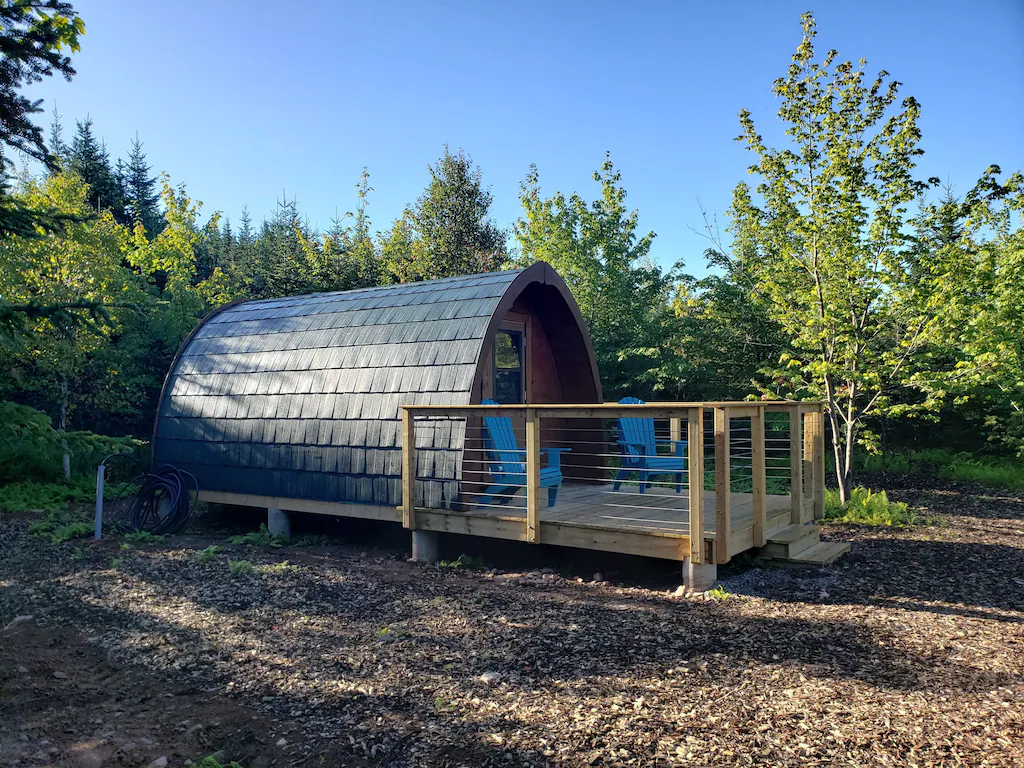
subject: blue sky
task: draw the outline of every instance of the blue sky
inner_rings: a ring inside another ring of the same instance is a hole
[[[690,272],[703,273],[700,203],[721,217],[751,158],[733,139],[738,133],[737,112],[749,108],[766,137],[777,131],[771,81],[783,74],[800,37],[799,14],[813,9],[818,21],[818,51],[836,48],[844,59],[868,58],[870,72],[887,68],[923,104],[921,176],[939,176],[964,193],[991,162],[1008,171],[1024,168],[1024,4],[1021,0],[804,2],[736,0],[732,2],[327,2],[281,3],[178,0],[173,3],[73,0],[88,31],[74,60],[79,75],[69,84],[55,79],[34,87],[33,93],[62,114],[68,135],[75,120],[90,115],[113,156],[124,155],[137,131],[156,171],[166,171],[205,204],[204,214],[220,209],[236,223],[244,203],[259,221],[285,192],[313,223],[326,227],[331,217],[355,207],[355,185],[364,164],[372,174],[371,219],[383,229],[423,190],[428,166],[447,144],[471,153],[494,195],[493,218],[506,225],[519,215],[518,190],[531,162],[538,164],[544,189],[597,195],[590,175],[610,150],[644,229],[658,233],[652,253],[664,265],[683,258]]]

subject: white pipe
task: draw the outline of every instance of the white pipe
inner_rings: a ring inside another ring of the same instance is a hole
[[[97,540],[101,539],[102,529],[105,465],[102,461],[97,468],[96,497],[94,532],[94,539]]]

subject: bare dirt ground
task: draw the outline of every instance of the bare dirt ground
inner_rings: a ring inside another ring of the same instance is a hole
[[[208,563],[199,563],[195,552],[225,537],[212,532],[119,551],[119,542],[53,544],[27,533],[29,518],[6,517],[0,529],[0,765],[128,766],[185,765],[213,753],[246,766],[671,766],[794,765],[1006,766],[1024,763],[1024,496],[965,488],[901,488],[889,493],[935,516],[940,525],[898,531],[832,527],[827,536],[855,541],[853,553],[821,572],[748,569],[725,578],[726,599],[690,600],[672,597],[673,583],[627,573],[608,583],[550,573],[455,569],[406,563],[402,551],[358,546],[268,549],[227,546]],[[252,560],[255,572],[232,576],[227,558]]]

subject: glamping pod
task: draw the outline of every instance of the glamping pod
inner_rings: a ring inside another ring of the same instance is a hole
[[[525,269],[366,289],[230,304],[211,314],[197,327],[176,355],[161,395],[153,439],[153,465],[170,464],[194,474],[205,497],[321,501],[395,507],[401,503],[401,405],[473,405],[490,398],[500,403],[601,403],[602,394],[591,340],[570,291],[550,266],[540,261]],[[463,455],[478,452],[467,437],[467,421],[439,419],[428,429],[418,429],[416,439],[418,505],[457,508],[463,480]],[[572,444],[572,438],[553,419],[545,428],[546,436]]]

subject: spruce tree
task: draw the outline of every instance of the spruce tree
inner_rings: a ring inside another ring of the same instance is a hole
[[[78,217],[49,208],[31,209],[8,193],[7,171],[13,164],[11,157],[12,151],[21,151],[41,161],[50,168],[55,167],[55,160],[45,146],[42,131],[32,120],[32,115],[41,111],[41,100],[28,98],[18,91],[56,73],[69,80],[76,74],[64,50],[79,51],[78,39],[84,32],[84,24],[69,3],[56,0],[38,0],[34,2],[0,2],[0,144],[0,236],[39,237],[39,229],[51,233]]]
[[[73,52],[79,50],[78,39],[84,32],[84,24],[69,3],[56,0],[36,0],[36,2],[5,2],[0,5],[0,139],[0,165],[4,170],[12,164],[7,148],[21,151],[49,166],[54,162],[44,143],[42,129],[32,121],[32,115],[41,112],[41,99],[33,100],[18,92],[21,88],[39,82],[57,72],[70,81],[75,74],[69,58],[64,51],[65,47]]]
[[[152,169],[148,162],[137,134],[133,141],[125,171],[125,200],[126,214],[133,223],[138,222],[143,225],[148,236],[152,239],[162,230],[164,223],[159,210],[159,196],[156,177],[152,175]]]
[[[251,246],[253,242],[253,233],[252,222],[247,205],[244,205],[242,211],[240,219],[241,224],[239,229],[238,240],[238,244],[243,247]]]
[[[400,280],[433,279],[489,271],[500,268],[507,259],[504,231],[488,218],[493,195],[483,186],[480,170],[462,150],[453,155],[446,146],[443,154],[436,164],[428,166],[431,180],[416,204],[408,209],[402,220],[396,221],[388,240],[386,260],[388,270]]]
[[[93,133],[93,121],[87,117],[85,121],[78,121],[76,134],[71,149],[71,169],[77,173],[89,187],[89,201],[94,210],[108,209],[115,213],[115,218],[119,218],[123,213],[123,205],[117,180],[111,166],[109,156],[104,145],[96,139]]]
[[[230,218],[225,217],[225,222],[222,231],[222,244],[223,250],[221,263],[218,265],[228,269],[234,269],[237,252],[237,243],[231,225]]]
[[[68,164],[70,161],[70,148],[64,140],[63,135],[63,126],[61,118],[55,107],[52,113],[52,119],[50,129],[49,147],[52,157],[58,162],[62,164]]]

